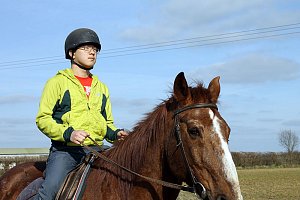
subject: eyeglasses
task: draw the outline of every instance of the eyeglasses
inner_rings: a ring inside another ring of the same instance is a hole
[[[89,45],[85,45],[78,48],[79,49],[84,50],[86,52],[90,52],[91,50],[95,53],[99,53],[99,49],[93,46]]]

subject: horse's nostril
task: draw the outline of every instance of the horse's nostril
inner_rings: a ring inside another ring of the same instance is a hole
[[[217,200],[228,200],[223,196],[219,196],[218,195]]]

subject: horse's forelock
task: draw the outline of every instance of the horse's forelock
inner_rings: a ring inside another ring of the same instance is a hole
[[[196,85],[197,83],[196,87],[191,87],[190,89],[192,97],[193,103],[197,103],[202,102],[202,103],[206,102],[210,102],[211,97],[208,89],[206,88],[205,87],[203,83],[201,82],[197,82]]]

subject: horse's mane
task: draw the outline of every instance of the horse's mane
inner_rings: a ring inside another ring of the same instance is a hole
[[[144,119],[137,123],[132,132],[125,140],[120,142],[116,142],[110,150],[105,153],[108,158],[127,168],[132,170],[136,172],[143,166],[143,163],[147,154],[151,154],[148,147],[163,148],[163,142],[159,142],[159,139],[163,139],[165,134],[166,134],[172,130],[167,129],[167,115],[169,111],[167,107],[172,104],[176,104],[173,95],[169,99],[164,101],[160,104],[151,112],[145,115]],[[120,184],[120,188],[122,192],[122,195],[127,195],[132,182],[130,181],[137,177],[121,169],[122,168],[117,167],[98,159],[95,163],[95,166],[110,172],[100,176],[104,179],[105,175],[108,180],[113,180],[117,176],[119,180]],[[206,88],[204,88],[202,83],[198,83],[194,88],[190,87],[191,94],[193,99],[198,99],[197,102],[201,98],[208,98],[209,93],[208,93]]]
[[[126,137],[124,141],[119,142],[115,142],[112,148],[104,153],[108,158],[129,169],[133,171],[137,172],[144,162],[145,156],[147,154],[152,154],[149,151],[149,147],[154,145],[156,149],[157,148],[162,148],[162,143],[158,141],[159,137],[163,137],[162,134],[166,133],[165,128],[165,123],[167,115],[166,104],[163,102],[155,108],[153,112],[147,114],[144,119],[137,124],[134,128],[130,135]],[[131,180],[137,177],[129,173],[116,166],[110,164],[98,159],[95,162],[95,166],[109,172],[110,173],[105,173],[99,174],[101,183],[104,178],[110,180],[114,180],[117,176],[118,178],[121,194],[119,195],[123,195],[126,197],[132,184]]]
[[[153,112],[147,114],[145,118],[141,121],[134,127],[132,132],[124,141],[118,142],[114,145],[110,153],[110,158],[120,161],[122,165],[126,165],[126,166],[133,170],[137,170],[143,162],[146,154],[149,153],[147,150],[150,146],[154,145],[158,148],[161,148],[157,145],[162,145],[158,142],[158,137],[162,137],[161,134],[165,133],[165,123],[167,115],[166,104],[162,103],[156,107]]]

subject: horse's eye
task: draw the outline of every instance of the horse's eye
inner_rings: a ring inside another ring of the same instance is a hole
[[[197,137],[200,136],[200,131],[197,127],[193,127],[188,129],[189,134],[193,137]]]

